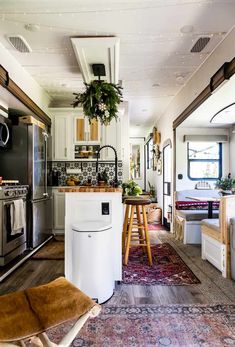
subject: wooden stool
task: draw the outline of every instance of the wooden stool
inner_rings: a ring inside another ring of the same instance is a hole
[[[152,263],[152,258],[148,228],[147,216],[145,206],[150,204],[152,200],[141,198],[129,198],[124,201],[126,207],[125,216],[122,237],[122,245],[124,254],[124,264],[127,265],[129,256],[130,246],[142,246],[147,252],[148,257],[150,266]],[[142,210],[143,221],[141,221],[141,216],[140,207]],[[139,241],[132,244],[130,241]],[[132,229],[136,227],[137,231]],[[136,219],[134,215],[136,211]]]

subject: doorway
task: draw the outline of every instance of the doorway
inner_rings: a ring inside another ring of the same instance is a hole
[[[168,216],[169,209],[171,209],[171,201],[172,171],[172,147],[171,142],[172,141],[168,140],[164,143],[163,148],[163,224],[169,231],[170,229],[170,222]]]

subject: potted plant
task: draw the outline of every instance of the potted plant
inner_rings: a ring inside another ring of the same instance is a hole
[[[106,171],[106,169],[104,169],[104,170],[98,173],[98,184],[102,186],[107,185],[108,181],[108,175]]]
[[[119,85],[98,80],[94,80],[89,83],[84,83],[86,90],[82,93],[73,93],[76,95],[75,100],[72,105],[73,107],[82,106],[83,110],[85,116],[89,118],[90,123],[93,119],[100,120],[101,124],[108,125],[114,117],[114,119],[118,119],[118,105],[122,100],[122,89]]]
[[[137,196],[142,193],[142,190],[137,183],[132,180],[131,180],[127,182],[122,184],[123,191],[123,195],[132,196]]]
[[[154,186],[155,185],[152,185],[148,180],[149,190],[151,198],[155,199],[156,197],[156,190]]]
[[[232,194],[232,190],[235,186],[235,179],[232,178],[230,172],[227,177],[218,179],[216,182],[215,187],[219,189],[220,190],[222,195],[228,195]]]

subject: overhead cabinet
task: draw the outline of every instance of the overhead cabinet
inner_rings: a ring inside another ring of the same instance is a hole
[[[114,147],[116,149],[119,161],[121,158],[121,123],[119,118],[117,121],[114,118],[108,126],[103,126],[102,133],[102,145],[110,145]],[[103,150],[103,155],[102,159],[107,160],[114,160],[114,153],[112,149],[108,148],[107,148]]]
[[[94,119],[89,124],[89,119],[84,117],[85,116],[79,116],[74,118],[74,130],[75,128],[74,141],[76,143],[81,143],[96,144],[101,142],[101,130],[100,123]]]
[[[53,160],[58,161],[64,161],[81,160],[81,158],[77,158],[75,155],[76,148],[85,146],[87,150],[91,146],[99,147],[97,146],[109,145],[113,146],[117,151],[119,161],[124,159],[122,157],[124,151],[123,140],[121,135],[123,126],[123,122],[122,117],[116,121],[114,118],[108,126],[101,125],[98,121],[94,120],[89,124],[89,119],[81,114],[77,115],[71,114],[71,110],[53,111],[53,125],[52,132],[53,136],[52,140],[53,144]],[[101,160],[114,160],[114,154],[112,150],[107,148],[101,152]]]
[[[53,154],[54,160],[71,160],[72,158],[71,145],[71,129],[70,118],[67,116],[60,115],[56,115],[54,118],[53,131],[52,133],[54,137],[53,142]]]

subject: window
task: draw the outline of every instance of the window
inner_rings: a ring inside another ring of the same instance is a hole
[[[214,142],[188,142],[188,148],[187,152],[188,158],[188,177],[193,180],[203,179],[212,180],[216,180],[222,176],[222,144]]]

